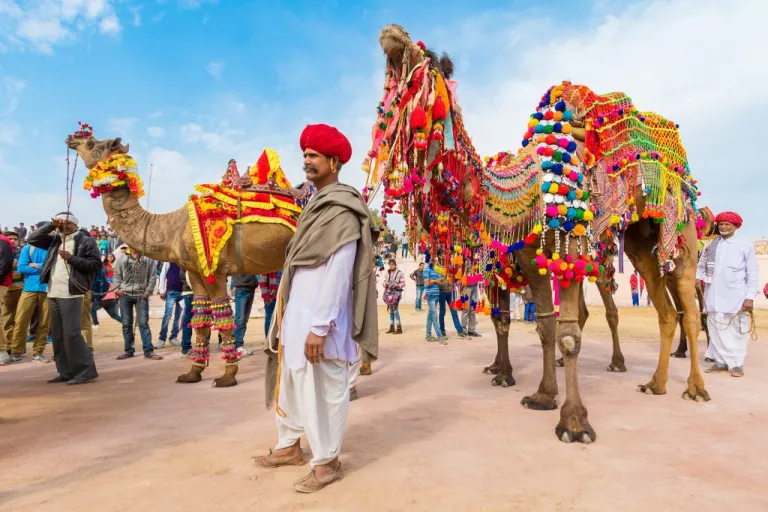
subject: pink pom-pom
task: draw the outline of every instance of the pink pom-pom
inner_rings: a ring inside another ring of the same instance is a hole
[[[562,138],[558,140],[558,145],[562,148],[564,149],[568,147],[569,143],[569,140],[564,138]]]
[[[537,148],[537,154],[539,155],[543,155],[545,150],[545,146],[540,146],[538,147]]]
[[[578,180],[578,172],[575,171],[571,171],[569,175],[570,180],[575,182],[576,181]]]
[[[536,255],[535,262],[537,267],[539,268],[543,268],[547,265],[547,261],[546,257],[542,254],[537,256]]]
[[[546,215],[550,217],[557,217],[558,215],[558,210],[557,206],[553,205],[551,205],[547,207],[546,211]]]

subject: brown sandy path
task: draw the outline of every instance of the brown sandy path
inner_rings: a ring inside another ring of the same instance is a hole
[[[655,319],[649,309],[621,309],[623,345],[629,371],[625,374],[605,372],[611,349],[601,310],[594,308],[581,358],[581,390],[599,439],[594,445],[564,445],[553,434],[560,413],[523,410],[518,401],[537,387],[541,368],[539,342],[531,326],[513,324],[511,349],[517,386],[506,389],[492,387],[481,369],[492,362],[496,348],[489,319],[481,318],[482,339],[458,340],[453,335],[447,347],[423,343],[423,314],[404,310],[405,336],[381,335],[381,360],[374,365],[374,376],[359,379],[360,400],[353,403],[342,457],[346,479],[313,496],[296,495],[290,485],[307,471],[307,467],[265,471],[252,467],[251,456],[263,453],[275,442],[274,412],[263,409],[263,354],[244,359],[236,388],[212,389],[209,382],[224,370],[218,355],[198,385],[176,385],[173,380],[189,366],[168,349],[165,361],[114,360],[122,345],[116,324],[105,320],[96,335],[100,380],[93,384],[71,387],[44,383],[53,374],[51,365],[25,364],[0,369],[0,511],[118,511],[437,510],[648,511],[768,510],[764,486],[768,472],[768,449],[764,434],[768,420],[768,349],[762,342],[752,343],[743,380],[724,375],[706,376],[713,400],[705,405],[682,400],[689,360],[672,360],[667,396],[640,395],[634,388],[651,378],[658,352]],[[261,322],[252,320],[248,343],[255,345]],[[760,313],[757,323],[767,326],[768,315]],[[565,386],[559,369],[561,397]]]

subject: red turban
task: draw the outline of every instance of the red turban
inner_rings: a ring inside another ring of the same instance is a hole
[[[318,124],[314,125],[307,125],[300,137],[300,146],[303,152],[308,148],[314,150],[328,157],[337,157],[342,164],[346,163],[351,159],[352,151],[351,145],[348,139],[340,132],[335,128],[325,124]]]
[[[742,218],[737,213],[733,212],[722,212],[717,215],[715,219],[715,223],[728,222],[739,228],[742,226],[743,222]]]

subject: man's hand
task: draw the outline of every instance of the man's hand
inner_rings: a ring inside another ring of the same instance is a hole
[[[35,268],[35,269],[39,268],[38,264],[34,263],[30,263],[28,266],[31,268]]]
[[[65,250],[59,250],[59,256],[66,261],[70,260],[70,259],[72,256],[72,254]]]
[[[62,228],[65,226],[65,222],[63,220],[57,219],[53,219],[52,218],[51,223],[54,228]]]
[[[115,290],[115,292],[114,292],[116,297],[120,297],[127,294],[124,291],[120,290]]]
[[[149,299],[149,297],[153,294],[150,292],[144,292],[143,297],[145,299]]]
[[[746,312],[753,312],[753,300],[752,300],[746,299],[748,300],[745,300],[742,306],[741,311]]]
[[[305,343],[305,356],[311,364],[317,364],[324,356],[324,347],[326,336],[319,336],[311,332],[310,332]]]
[[[166,294],[164,293],[162,293],[159,295],[161,300],[165,301],[166,299]]]

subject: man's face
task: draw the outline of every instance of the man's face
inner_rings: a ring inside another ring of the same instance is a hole
[[[18,246],[18,237],[14,235],[11,235],[7,237],[13,244],[15,247]]]
[[[389,264],[389,269],[393,271],[396,270],[397,266],[395,262],[394,261],[390,261]]]
[[[307,148],[304,152],[304,169],[307,179],[316,185],[324,183],[329,180],[332,175],[329,158],[311,149]]]
[[[419,265],[419,269],[422,270],[424,270],[425,266],[424,263],[420,263]]]
[[[724,221],[718,223],[718,229],[721,235],[725,237],[731,236],[737,229],[735,225],[730,222]]]

